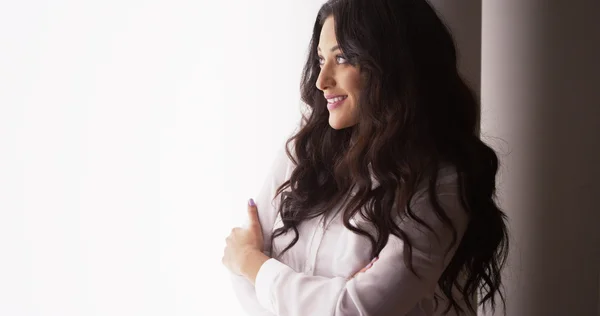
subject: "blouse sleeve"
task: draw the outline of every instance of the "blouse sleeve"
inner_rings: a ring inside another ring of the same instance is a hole
[[[413,266],[422,278],[417,278],[404,263],[404,242],[394,235],[390,234],[388,242],[379,255],[379,259],[366,271],[349,280],[342,277],[329,278],[321,276],[314,276],[296,272],[288,266],[272,258],[262,265],[255,280],[256,294],[259,302],[264,308],[277,315],[295,316],[310,315],[322,315],[349,316],[362,315],[393,316],[404,315],[417,306],[422,299],[434,294],[439,278],[452,257],[464,233],[467,223],[467,216],[460,204],[454,180],[450,185],[446,184],[438,187],[438,200],[458,230],[456,243],[444,257],[444,255],[452,240],[452,230],[444,225],[434,212],[426,194],[416,200],[413,204],[412,210],[438,234],[439,238],[426,228],[410,220],[404,220],[397,223],[409,236],[413,249]]]
[[[259,220],[262,228],[264,244],[263,243],[264,254],[270,256],[269,250],[271,243],[271,234],[276,219],[277,211],[279,204],[279,198],[271,202],[277,189],[290,175],[292,163],[287,156],[284,147],[277,152],[268,174],[259,192],[254,198],[259,214]],[[255,286],[248,280],[245,277],[229,272],[234,292],[240,304],[245,312],[251,316],[275,316],[272,312],[260,305],[256,296]],[[243,225],[245,227],[250,223],[246,220]]]

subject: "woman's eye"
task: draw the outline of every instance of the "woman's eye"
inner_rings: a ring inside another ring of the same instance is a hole
[[[348,63],[347,59],[342,55],[338,55],[337,54],[336,59],[339,64],[344,64]],[[322,60],[324,59],[323,57],[319,56],[318,56],[317,60],[319,65],[322,66],[323,64]]]

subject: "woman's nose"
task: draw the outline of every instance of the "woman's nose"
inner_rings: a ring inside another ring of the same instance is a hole
[[[334,85],[335,85],[335,80],[334,80],[330,70],[327,68],[323,67],[320,72],[316,82],[316,86],[319,90],[323,91],[329,89]]]

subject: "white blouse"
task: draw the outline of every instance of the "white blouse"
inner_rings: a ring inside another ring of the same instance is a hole
[[[453,255],[467,226],[468,218],[459,202],[455,169],[449,166],[440,169],[438,181],[438,198],[457,230],[457,243],[444,258],[444,251],[452,241],[452,232],[436,216],[425,193],[427,183],[423,183],[414,200],[412,210],[439,234],[439,240],[432,232],[412,221],[404,219],[396,222],[411,238],[413,249],[413,266],[423,278],[419,280],[404,263],[403,241],[391,234],[377,261],[366,271],[351,277],[372,260],[370,256],[371,245],[368,238],[354,233],[343,226],[341,211],[344,203],[339,203],[332,215],[321,216],[299,224],[299,241],[278,260],[271,258],[262,265],[256,277],[255,286],[242,276],[231,274],[235,294],[248,315],[309,316],[362,316],[441,315],[446,302],[441,300],[438,310],[434,310],[434,292],[441,293],[436,283]],[[261,190],[255,199],[264,236],[264,254],[273,257],[268,251],[271,241],[271,232],[282,225],[280,216],[276,213],[280,203],[280,196],[271,204],[276,189],[291,176],[294,165],[282,148],[278,153],[268,176]],[[273,252],[278,255],[296,235],[291,231],[274,239]],[[368,231],[375,236],[373,227],[358,215],[351,220],[352,224]],[[380,184],[372,175],[373,189]]]

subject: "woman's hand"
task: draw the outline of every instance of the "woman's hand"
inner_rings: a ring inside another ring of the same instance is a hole
[[[378,257],[375,257],[369,264],[356,273],[351,277],[347,280],[350,280],[358,275],[359,273],[367,271],[370,267],[371,268],[374,263],[374,262],[378,260]]]
[[[262,229],[259,221],[257,208],[252,199],[250,198],[248,208],[249,224],[247,228],[236,227],[232,229],[230,234],[226,239],[226,245],[222,262],[229,270],[238,275],[242,275],[243,267],[250,253],[258,251],[262,253],[263,249],[263,238]]]

